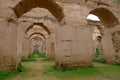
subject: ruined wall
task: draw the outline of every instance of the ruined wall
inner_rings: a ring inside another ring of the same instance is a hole
[[[1,48],[3,49],[0,49],[1,50],[0,53],[1,54],[3,55],[0,55],[1,57],[0,70],[12,69],[16,69],[18,65],[20,60],[19,61],[20,57],[19,59],[19,54],[17,52],[17,41],[18,29],[17,24],[13,23],[10,23],[6,21],[2,21],[1,23],[0,21],[0,27],[1,37],[0,35],[1,42],[0,40],[1,44]]]
[[[115,30],[113,31],[114,27],[116,27],[116,25],[119,25],[120,17],[119,15],[120,11],[120,7],[119,9],[120,5],[119,4],[113,1],[109,0],[110,1],[106,0],[101,0],[101,2],[97,0],[93,0],[89,1],[86,0],[86,3],[85,0],[81,1],[77,0],[72,1],[74,0],[66,1],[68,0],[62,0],[63,3],[64,4],[59,3],[63,8],[63,12],[65,13],[65,17],[63,21],[65,25],[66,24],[70,24],[68,25],[75,27],[75,26],[79,26],[79,24],[82,28],[86,23],[85,19],[87,18],[86,15],[90,14],[94,14],[98,16],[101,20],[102,24],[105,28],[99,33],[103,33],[102,35],[102,39],[100,44],[101,48],[100,49],[101,53],[109,64],[113,64],[117,61],[115,60],[116,58],[116,53],[113,47],[114,45],[114,43],[112,41],[112,35],[111,37],[112,33],[109,31],[115,32],[116,32]],[[77,3],[78,4],[73,4],[73,3]],[[59,1],[60,3],[61,1],[61,0]],[[84,10],[81,9],[84,8]],[[72,5],[72,9],[71,7]],[[88,8],[88,12],[87,10]],[[80,9],[80,13],[79,11]],[[75,15],[77,16],[74,16]],[[117,54],[118,56],[118,53]]]
[[[28,46],[29,48],[28,41],[28,37],[27,39],[26,35],[24,35],[23,38],[22,48],[21,59],[27,59],[29,54],[29,49]]]
[[[57,0],[58,2],[56,3],[52,0],[38,0],[41,1],[37,3],[37,0],[0,0],[0,68],[1,70],[12,69],[16,69],[19,63],[20,58],[19,58],[22,51],[22,47],[20,43],[21,43],[23,42],[17,39],[21,39],[18,33],[20,28],[16,26],[19,26],[17,19],[17,17],[20,17],[25,13],[33,8],[37,7],[41,7],[47,9],[51,12],[53,16],[55,16],[60,23],[58,24],[60,28],[58,28],[58,32],[56,34],[56,42],[55,40],[56,46],[56,52],[55,50],[56,58],[56,63],[58,67],[66,66],[69,67],[78,66],[82,67],[83,66],[92,67],[92,56],[94,52],[92,41],[90,36],[92,35],[91,30],[89,30],[87,24],[87,19],[86,21],[87,16],[90,12],[96,14],[99,9],[103,8],[110,10],[110,11],[117,17],[112,20],[104,19],[105,15],[103,15],[102,24],[103,22],[105,27],[106,27],[104,31],[105,31],[104,35],[102,36],[101,45],[101,51],[105,58],[106,58],[107,62],[112,64],[115,63],[119,63],[120,59],[119,58],[120,53],[119,52],[119,29],[120,15],[119,17],[120,11],[120,4],[117,3],[112,0]],[[45,53],[46,47],[45,42],[42,46],[42,50],[44,54]],[[50,25],[52,33],[54,33],[55,27],[57,27],[51,24]],[[29,27],[28,25],[31,25],[31,21],[30,24],[27,23],[23,26],[27,26],[26,28],[22,28],[24,32],[25,29]],[[112,24],[106,24],[114,21],[116,18],[116,22],[111,25]],[[91,12],[93,9],[97,8],[98,10],[95,11]],[[46,22],[49,27],[49,22],[50,21]],[[100,17],[102,16],[99,13]],[[79,39],[78,35],[79,36],[81,37]],[[69,59],[70,60],[72,61],[70,63]],[[26,45],[26,42],[24,39],[25,43]],[[22,1],[21,2],[21,3],[18,2]],[[28,42],[27,45],[29,44]]]
[[[112,34],[113,47],[115,52],[116,52],[115,59],[116,63],[119,64],[120,64],[120,31],[117,31]]]
[[[94,51],[92,36],[92,31],[90,31],[90,29],[86,27],[82,29],[83,28],[77,27],[72,27],[74,26],[65,25],[67,26],[59,27],[56,33],[56,39],[55,48],[56,54],[55,52],[56,65],[59,67],[91,67],[93,66],[92,63]]]
[[[118,26],[113,27],[115,28],[109,29],[109,33],[111,34],[111,38],[112,42],[113,46],[112,44],[115,56],[115,62],[116,64],[120,64],[120,54],[119,50],[120,48],[119,43],[120,39],[119,38],[120,34],[119,36],[120,29],[120,25],[116,25]]]

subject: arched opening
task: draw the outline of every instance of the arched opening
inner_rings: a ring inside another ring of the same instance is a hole
[[[42,36],[42,40],[46,39],[49,35],[50,33],[50,31],[46,26],[47,30],[47,31],[42,27],[39,25],[33,25],[29,27],[26,29],[26,37],[27,35],[30,40],[32,40],[30,39],[37,35],[41,35]],[[38,22],[38,24],[39,24],[39,23]],[[41,24],[41,23],[40,22],[40,24]]]
[[[32,39],[32,42],[31,42],[33,50],[31,51],[35,52],[39,52],[40,54],[40,41],[35,39]]]
[[[100,61],[99,58],[102,57],[99,51],[99,47],[101,39],[101,34],[99,28],[98,30],[99,25],[101,28],[101,21],[98,16],[97,16],[93,14],[89,14],[87,18],[88,24],[90,26],[92,26],[93,31],[92,38],[94,42],[95,49],[95,53],[96,53],[94,57],[94,61]]]
[[[37,35],[41,35],[44,39],[46,38],[42,33],[38,32],[36,32],[32,33],[29,37],[29,39],[34,35],[39,34]]]
[[[90,14],[94,14],[94,15],[98,16],[101,21],[102,24],[106,27],[112,27],[119,24],[119,21],[113,13],[107,9],[100,7],[101,8],[97,8],[91,11]]]
[[[30,42],[32,46],[31,46],[33,50],[32,49],[32,53],[35,52],[43,53],[42,52],[42,45],[44,42],[45,41],[41,38],[44,38],[40,35],[34,35],[30,38]],[[33,45],[33,41],[36,41],[35,45],[34,43]]]
[[[41,41],[43,41],[44,41],[46,37],[43,33],[39,32],[36,32],[34,31],[29,33],[25,36],[28,38],[25,38],[23,43],[22,46],[23,53],[21,54],[23,55],[22,59],[27,59],[29,54],[30,56],[33,52],[33,44],[30,43],[32,42],[31,39],[36,36],[40,36],[41,37]],[[39,38],[33,38],[38,40],[35,42],[39,42],[40,40],[37,39]]]
[[[35,23],[33,22],[38,23],[42,23],[47,24],[45,23],[49,21],[49,23],[56,23],[54,24],[58,23],[57,17],[56,19],[55,16],[51,14],[48,10],[44,8],[37,7],[32,9],[28,12],[27,12],[21,16],[18,20],[21,21],[25,22],[29,21],[33,21],[31,22]]]
[[[101,8],[97,8],[91,11],[90,12],[87,18],[88,24],[88,25],[92,27],[93,31],[93,38],[95,45],[96,55],[95,59],[99,61],[100,60],[101,62],[105,62],[105,61],[110,64],[113,64],[114,62],[113,57],[114,55],[112,51],[110,53],[110,49],[114,46],[113,45],[111,38],[111,32],[110,34],[109,29],[111,29],[115,27],[115,26],[119,24],[119,21],[113,13],[107,9],[100,7]],[[109,57],[110,56],[112,57]],[[97,57],[99,58],[96,58]]]
[[[25,30],[25,33],[29,32],[28,31],[34,27],[34,25],[38,25],[40,27],[44,28],[48,34],[52,34],[51,33],[47,26],[46,26],[42,23],[33,23],[32,25]]]
[[[32,9],[37,7],[42,8],[44,8],[48,10],[58,21],[59,22],[63,19],[64,15],[64,14],[61,7],[53,0],[44,0],[46,1],[40,0],[39,1],[37,0],[32,1],[34,0],[23,0],[19,2],[13,9],[14,11],[17,16],[17,18],[19,18],[24,14]],[[40,23],[33,23],[33,25],[31,25],[26,31],[25,29],[26,34],[30,29],[34,27],[34,25],[38,25],[43,27],[49,35],[50,34],[52,33],[50,31],[44,24]],[[29,38],[33,36],[35,34],[39,34],[43,37],[46,38],[46,36],[41,32],[37,32],[39,31],[32,33],[34,34],[29,35]]]
[[[100,21],[99,17],[93,14],[89,14],[87,18],[87,20],[92,21]]]
[[[30,42],[32,39],[36,39],[42,42],[46,41],[45,40],[45,38],[38,34],[34,34],[34,35],[30,37]]]
[[[61,7],[53,0],[23,0],[21,1],[13,8],[15,13],[19,19],[19,17],[20,17],[25,13],[29,11],[34,8],[38,7],[48,9],[52,14],[52,15],[56,17],[59,22],[63,19],[64,15],[64,14]]]
[[[40,48],[39,44],[35,43],[37,44],[33,45],[34,49],[35,52],[39,52],[39,46]]]
[[[29,55],[28,59],[31,58],[35,58],[33,59],[37,58],[35,59],[41,58],[39,57],[43,54],[42,50],[42,46],[44,43],[46,38],[44,37],[42,33],[32,33],[28,36],[29,38]]]
[[[28,36],[29,40],[33,35],[37,35],[36,34],[40,35],[44,38],[48,37],[49,35],[47,31],[42,27],[38,25],[33,25],[31,28],[31,26],[27,28],[26,32],[26,36]]]

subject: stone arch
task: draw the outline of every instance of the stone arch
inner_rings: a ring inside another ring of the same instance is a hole
[[[43,38],[47,38],[41,33],[39,32],[35,32],[33,33],[29,36],[29,40],[33,35],[37,34],[41,35]]]
[[[45,42],[45,38],[39,34],[35,34],[30,37],[30,43],[31,41],[31,40],[35,38],[36,37],[38,37],[41,42]]]
[[[32,43],[33,39],[37,39],[36,38],[40,41],[40,53],[43,53],[42,50],[43,47],[42,46],[44,42],[43,37],[40,35],[34,35],[36,36],[32,36],[30,39],[30,43]],[[29,45],[31,54],[33,51],[30,46],[32,45]]]
[[[32,39],[38,39],[39,41],[43,41],[43,39],[39,36],[35,36],[31,38],[30,41],[30,43]]]
[[[48,28],[47,26],[46,26],[42,23],[34,23],[28,27],[25,31],[26,34],[30,29],[31,29],[35,26],[33,25],[37,25],[41,27],[45,30],[47,30],[45,31],[49,34],[51,34],[51,32]]]
[[[38,37],[40,42],[44,42],[44,37],[41,36],[41,35],[36,35],[34,34],[33,36],[31,36],[31,38],[29,38],[29,53],[32,54],[33,50],[32,50],[32,42],[34,40],[34,38]],[[34,35],[35,35],[35,36]]]
[[[52,14],[53,15],[56,17],[59,22],[63,19],[64,15],[64,14],[61,7],[53,0],[23,0],[19,2],[13,9],[18,18],[20,17],[25,13],[31,10],[32,8],[39,7],[48,9]]]
[[[32,51],[36,50],[34,47],[37,43],[37,51],[39,51],[38,45],[40,47],[41,44],[39,43],[42,42],[38,39],[32,38],[30,43],[32,44],[33,50]]]
[[[101,7],[99,8],[97,8],[91,11],[90,10],[90,14],[94,14],[94,15],[98,16],[101,21],[103,25],[109,27],[114,26],[119,24],[119,21],[115,15],[109,10],[105,8]]]
[[[38,41],[42,42],[43,41],[40,37],[36,36],[32,38],[31,37],[30,42],[34,41]]]
[[[113,28],[115,28],[118,24],[119,26],[119,21],[117,17],[116,17],[112,11],[111,12],[109,8],[99,7],[97,8],[93,9],[95,10],[90,11],[89,15],[90,14],[93,14],[99,17],[101,23],[99,24],[95,24],[95,26],[99,29],[101,36],[101,40],[99,46],[100,53],[101,53],[108,64],[114,64],[115,62],[115,56],[114,45],[112,39],[112,32],[111,32]]]
[[[39,34],[35,34],[31,36],[30,39],[30,43],[32,39],[37,39],[42,42],[45,42],[45,38]]]

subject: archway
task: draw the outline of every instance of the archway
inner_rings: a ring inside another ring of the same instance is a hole
[[[112,27],[119,24],[119,21],[113,13],[109,10],[105,8],[101,7],[99,8],[97,8],[91,11],[90,10],[90,14],[94,14],[94,15],[98,16],[101,21],[102,24],[106,27]]]
[[[33,35],[38,34],[45,38],[46,38],[42,33],[38,32],[36,32],[32,33],[29,37],[29,40]]]
[[[12,6],[9,2],[9,1],[6,2],[5,0],[5,5],[8,5],[4,8],[0,10],[4,10],[2,12],[2,16],[4,17],[1,17],[5,20],[4,23],[2,22],[1,24],[5,24],[6,29],[7,30],[3,30],[4,33],[6,31],[7,37],[3,38],[5,39],[5,42],[3,41],[5,44],[6,42],[5,46],[1,46],[4,47],[4,48],[9,50],[4,51],[6,52],[3,51],[3,53],[7,53],[5,54],[6,58],[8,55],[10,59],[11,58],[12,59],[8,61],[7,59],[5,60],[9,62],[7,63],[11,65],[11,66],[6,65],[3,67],[8,67],[5,69],[16,69],[18,67],[20,59],[16,59],[18,60],[15,59],[19,56],[17,55],[22,53],[21,52],[20,49],[22,49],[22,41],[20,45],[19,42],[19,41],[23,40],[21,38],[21,32],[18,33],[19,29],[17,29],[21,26],[18,23],[17,19],[18,18],[19,18],[25,13],[29,11],[33,8],[37,7],[44,8],[50,11],[53,15],[54,16],[56,17],[59,22],[63,19],[64,15],[64,14],[61,7],[53,0],[18,0],[20,1],[14,8],[13,6],[19,1],[15,1],[15,4],[14,2]],[[13,67],[12,65],[14,60],[15,61],[16,61],[14,65]],[[4,0],[3,0],[3,4],[4,4]],[[5,63],[5,61],[2,62]],[[5,16],[4,14],[5,12]],[[17,18],[15,17],[17,16]],[[18,38],[19,36],[19,40]],[[12,48],[11,46],[12,44]],[[8,49],[9,47],[10,49]],[[12,56],[9,56],[10,55]]]
[[[42,23],[33,23],[32,25],[25,30],[25,33],[29,32],[28,31],[34,27],[34,25],[38,25],[40,27],[44,28],[48,34],[52,34],[51,33],[47,26],[46,26]]]
[[[43,53],[42,47],[43,49],[42,45],[44,44],[45,40],[45,38],[39,34],[35,34],[30,37],[30,41],[29,46],[30,54],[32,54],[34,50],[32,49],[33,45],[32,46],[32,41],[35,40],[39,41],[40,45],[39,43],[39,51],[42,55]]]
[[[30,43],[32,43],[33,40],[37,40],[35,41],[39,43],[39,50],[37,51],[41,52],[40,48],[41,48],[42,43],[44,42],[41,37],[42,36],[36,36],[38,35],[35,36],[30,39]],[[37,46],[36,45],[36,47],[37,47]],[[33,51],[34,51],[34,50],[33,49]]]
[[[25,13],[29,11],[33,8],[37,7],[44,8],[48,9],[57,19],[59,22],[63,19],[64,15],[64,14],[61,7],[53,0],[23,0],[21,1],[13,8],[15,13],[19,19],[19,17],[20,17]]]
[[[35,52],[40,52],[40,45],[41,47],[40,43],[41,41],[37,39],[32,38],[34,39],[31,40],[32,48],[32,53]]]
[[[110,64],[114,64],[115,62],[115,52],[113,47],[112,36],[111,30],[117,25],[119,24],[119,21],[113,13],[108,9],[102,7],[98,7],[100,8],[97,8],[89,12],[91,13],[88,14],[92,14],[98,16],[100,20],[98,23],[98,21],[94,22],[96,21],[91,21],[92,24],[89,25],[95,26],[99,29],[101,37],[101,39],[99,43],[100,43],[99,48],[100,52],[103,56],[109,65]]]
[[[93,14],[89,14],[87,18],[88,23],[88,27],[89,25],[92,29],[93,34],[92,32],[92,38],[94,43],[95,53],[93,59],[94,57],[93,61],[101,62],[105,62],[105,61],[99,50],[101,39],[101,35],[102,37],[101,30],[100,32],[99,27],[102,27],[101,22],[101,21],[98,16],[97,16]],[[104,27],[104,26],[103,25],[103,27]]]

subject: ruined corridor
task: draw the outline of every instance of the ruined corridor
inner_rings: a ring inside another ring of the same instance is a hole
[[[0,71],[12,70],[16,70],[20,65],[22,60],[27,60],[34,52],[38,52],[42,55],[44,55],[47,59],[51,59],[54,60],[54,65],[58,68],[94,68],[94,61],[99,61],[104,60],[108,65],[119,64],[120,64],[120,5],[119,0],[0,0]],[[88,17],[91,15],[97,16],[97,20],[93,20]],[[101,54],[96,54],[99,53]]]

